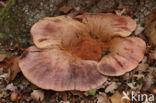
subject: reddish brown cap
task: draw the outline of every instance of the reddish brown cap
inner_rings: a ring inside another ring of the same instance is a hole
[[[72,90],[76,90],[85,91],[96,88],[103,84],[106,81],[106,77],[103,75],[114,76],[118,76],[123,74],[135,68],[138,64],[143,58],[146,46],[144,41],[142,39],[135,37],[131,37],[123,38],[131,34],[131,32],[136,28],[136,22],[128,16],[117,16],[113,14],[85,14],[76,17],[62,16],[49,18],[45,18],[34,24],[31,30],[31,34],[35,45],[27,49],[21,58],[19,62],[19,66],[26,78],[36,85],[44,89],[50,89],[59,91]],[[107,55],[102,58],[101,54],[104,50],[108,50],[111,52]],[[98,58],[92,58],[97,56]]]
[[[130,35],[135,29],[136,27],[136,23],[131,17],[127,16],[118,16],[110,13],[102,14],[104,13],[100,13],[96,14],[86,14],[75,17],[78,18],[82,20],[82,22],[86,24],[88,28],[88,31],[95,35],[96,37],[101,39],[105,41],[110,40],[112,37],[119,36],[125,37]]]
[[[112,76],[118,76],[130,71],[137,67],[137,66],[142,59],[143,59],[145,50],[146,50],[146,46],[145,42],[141,39],[137,37],[133,37],[121,38],[117,37],[119,38],[115,38],[110,41],[110,52],[112,52],[108,55],[104,56],[101,60],[98,65],[99,67],[98,69],[102,74]]]
[[[97,71],[97,62],[93,61],[85,60],[79,60],[78,58],[74,58],[70,53],[60,50],[59,48],[47,49],[42,50],[33,46],[29,48],[25,52],[23,56],[19,62],[19,66],[21,67],[21,71],[23,72],[24,76],[34,84],[44,89],[50,89],[58,91],[71,90],[75,90],[86,91],[92,89],[94,89],[100,86],[106,81],[106,77]]]
[[[52,45],[62,45],[66,46],[73,45],[78,42],[79,42],[80,37],[85,34],[86,30],[85,28],[86,28],[84,24],[77,21],[68,16],[58,16],[60,17],[47,18],[49,17],[44,18],[33,25],[31,29],[31,33],[33,40],[34,44],[39,48],[43,48],[48,47]]]

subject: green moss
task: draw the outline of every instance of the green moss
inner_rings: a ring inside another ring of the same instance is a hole
[[[4,7],[0,13],[0,32],[5,32],[6,28],[5,30],[6,26],[7,23],[8,25],[11,20],[8,19],[11,19],[9,16],[10,9],[12,8],[15,2],[14,0],[9,0],[5,7]]]
[[[10,15],[12,11],[13,14],[12,9],[14,8],[15,0],[9,0],[5,7],[4,7],[0,13],[0,33],[4,33],[5,34],[9,33],[10,29],[13,29],[9,27],[14,27],[10,24],[13,24],[14,21],[12,16]],[[14,26],[16,26],[15,24]]]
[[[28,36],[26,31],[25,35],[22,31],[26,30],[25,29],[25,26],[27,19],[28,16],[27,15],[23,13],[23,9],[22,9],[24,4],[17,3],[17,0],[9,0],[5,7],[5,9],[4,7],[0,13],[0,33],[5,35],[3,36],[2,34],[0,38],[2,40],[4,40],[0,42],[4,42],[2,43],[5,44],[4,41],[12,40],[9,42],[13,42],[18,43],[23,45],[28,44],[29,41],[30,43],[30,38]],[[3,37],[7,37],[8,38],[3,38]],[[8,45],[7,42],[6,45]]]
[[[14,5],[15,1],[13,0],[9,0],[5,7],[5,9],[4,7],[0,13],[0,22],[2,22],[8,15],[9,9]]]
[[[0,43],[6,44],[4,43],[4,37],[6,37],[6,39],[5,41],[10,41],[6,43],[14,42],[20,44],[24,47],[27,47],[32,44],[32,43],[29,33],[30,35],[30,29],[33,24],[40,19],[47,16],[52,16],[55,12],[57,10],[58,6],[63,0],[59,2],[48,2],[45,0],[9,0],[6,6],[0,12],[0,34],[1,32],[0,39]],[[56,4],[53,4],[54,3]],[[3,36],[4,35],[6,36]]]

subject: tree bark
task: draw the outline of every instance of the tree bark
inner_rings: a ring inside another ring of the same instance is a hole
[[[5,8],[0,11],[0,43],[3,45],[10,45],[10,43],[17,43],[25,47],[26,47],[32,44],[32,42],[29,33],[31,27],[35,22],[44,17],[51,16],[55,16],[63,14],[63,13],[58,10],[61,7],[65,5],[66,6],[71,6],[74,8],[80,8],[81,11],[88,12],[114,12],[114,10],[120,9],[127,8],[127,14],[133,16],[134,18],[138,18],[141,20],[145,20],[141,18],[143,18],[152,10],[156,8],[156,1],[154,0],[9,0]],[[71,11],[74,12],[76,11]]]

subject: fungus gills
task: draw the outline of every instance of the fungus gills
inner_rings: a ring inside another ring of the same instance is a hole
[[[108,43],[103,42],[99,40],[94,39],[88,36],[86,37],[85,37],[78,43],[74,46],[68,48],[67,51],[71,52],[72,55],[73,53],[73,55],[78,57],[84,60],[91,60],[100,61],[100,60],[102,57],[103,50],[104,51],[109,49],[109,47]]]

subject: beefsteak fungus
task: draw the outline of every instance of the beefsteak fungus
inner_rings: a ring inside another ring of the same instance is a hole
[[[35,45],[28,48],[24,53],[19,62],[19,66],[25,77],[29,80],[34,84],[41,88],[45,89],[49,89],[58,91],[73,90],[86,91],[91,89],[95,89],[102,85],[106,80],[106,76],[119,76],[127,72],[132,70],[137,67],[138,63],[143,59],[146,46],[145,42],[141,39],[137,37],[127,37],[135,30],[136,26],[136,22],[128,16],[118,16],[113,14],[107,13],[109,14],[87,14],[79,15],[75,17],[64,16],[52,17],[45,18],[39,21],[32,26],[31,31],[32,38]]]

